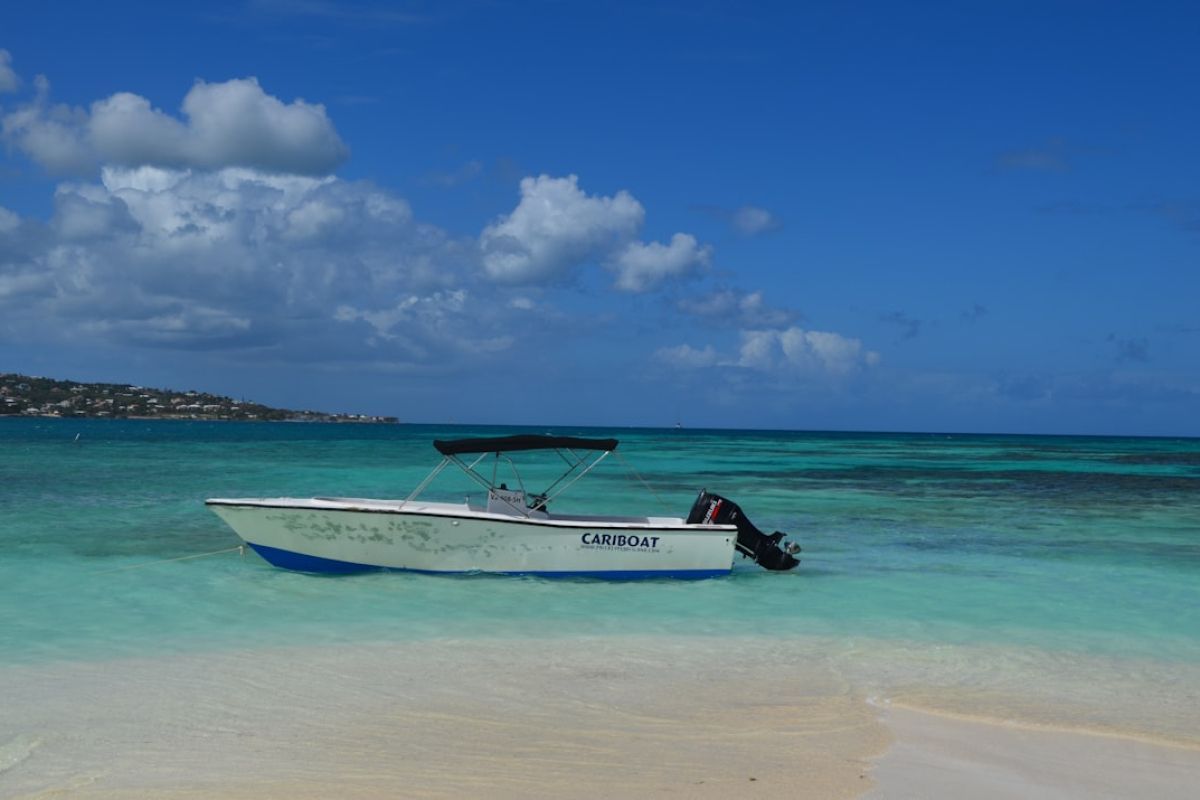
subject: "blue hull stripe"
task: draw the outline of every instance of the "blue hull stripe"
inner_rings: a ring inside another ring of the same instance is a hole
[[[472,572],[439,571],[381,567],[312,556],[258,544],[248,543],[253,550],[274,566],[304,572],[331,574],[350,574],[375,571],[394,571],[444,575],[463,574],[485,574]],[[670,578],[679,579],[705,579],[729,575],[730,570],[695,569],[691,570],[620,570],[598,571],[516,571],[487,574],[523,575],[553,578],[577,578],[581,577],[625,580]]]

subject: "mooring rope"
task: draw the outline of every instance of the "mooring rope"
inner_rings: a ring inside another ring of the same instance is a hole
[[[189,555],[130,565],[92,572],[91,575],[99,575],[147,567],[155,566],[161,564],[218,555],[236,551],[244,555],[245,544],[232,547],[210,552]]]

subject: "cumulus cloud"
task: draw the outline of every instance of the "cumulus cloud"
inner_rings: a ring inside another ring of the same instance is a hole
[[[624,190],[611,197],[589,196],[579,188],[577,175],[558,178],[544,175],[524,178],[520,185],[521,200],[512,213],[485,228],[480,239],[484,268],[490,277],[500,282],[518,284],[554,279],[586,260],[611,251],[635,236],[644,221],[644,210],[640,203]]]
[[[425,352],[436,353],[449,339],[426,332],[430,318],[411,313],[389,322],[382,315],[402,298],[452,291],[473,271],[471,241],[455,241],[435,227],[414,222],[408,203],[367,183],[234,169],[205,172],[148,168],[105,167],[98,183],[61,183],[56,194],[54,216],[46,223],[19,223],[3,215],[3,227],[15,231],[0,238],[0,267],[0,316],[23,316],[30,331],[40,326],[68,335],[88,335],[150,345],[191,346],[284,346],[298,335],[362,340],[362,333],[336,311],[344,305],[397,340],[427,342]],[[378,328],[374,339],[387,344]],[[32,225],[37,235],[21,233]]]
[[[281,360],[359,360],[381,365],[439,367],[462,364],[510,348],[533,327],[560,324],[553,304],[526,291],[515,294],[494,283],[560,274],[585,257],[611,269],[620,290],[643,291],[707,265],[711,250],[684,233],[665,244],[643,243],[637,237],[645,211],[627,191],[606,198],[585,195],[574,178],[526,178],[519,207],[474,239],[454,239],[435,226],[419,223],[404,200],[364,182],[243,167],[212,169],[110,164],[100,167],[98,180],[61,182],[55,191],[53,216],[42,223],[0,208],[0,318],[23,336],[94,340],[136,346],[266,352]],[[134,96],[114,95],[88,113],[85,125],[63,110],[66,131],[99,131],[98,138],[72,140],[79,148],[105,141],[107,120],[145,115],[145,126],[163,125],[154,140],[102,144],[108,154],[176,152],[187,135]],[[477,291],[480,279],[490,279],[485,291]]]
[[[781,329],[740,330],[740,341],[736,354],[721,355],[709,345],[700,350],[685,344],[658,350],[655,355],[658,360],[683,368],[701,368],[719,364],[764,372],[842,377],[862,369],[877,366],[881,359],[877,352],[866,350],[860,340],[832,332],[806,330],[796,326]]]
[[[601,263],[615,275],[615,286],[622,291],[641,292],[652,290],[668,279],[684,277],[708,266],[712,250],[687,233],[675,233],[668,244],[639,241],[638,237],[645,219],[644,207],[624,189],[611,196],[591,196],[579,188],[577,175],[560,178],[544,175],[522,179],[520,186],[521,198],[515,210],[485,228],[480,238],[481,261],[486,274],[495,282],[515,285],[562,281],[587,262]]]
[[[747,366],[758,366],[765,350],[769,352],[773,347],[763,347],[763,341],[777,341],[783,364],[804,370],[815,370],[839,375],[848,373],[862,366],[874,366],[880,362],[879,353],[864,350],[859,339],[845,337],[835,332],[808,331],[794,326],[781,331],[743,331],[742,356],[746,357],[748,349],[752,351],[755,362]]]
[[[88,117],[84,110],[60,104],[54,106],[48,102],[49,83],[43,75],[37,75],[34,81],[36,95],[34,101],[0,117],[0,136],[6,144],[24,152],[31,158],[50,170],[57,173],[85,172],[95,163],[82,136]]]
[[[49,81],[39,75],[25,104],[0,115],[0,139],[49,169],[81,176],[57,184],[51,217],[37,221],[0,207],[0,335],[26,340],[95,341],[126,345],[265,353],[278,360],[343,362],[353,360],[391,367],[451,367],[510,348],[534,329],[566,328],[552,294],[536,285],[560,283],[586,264],[609,271],[617,291],[644,292],[709,268],[713,250],[685,232],[662,242],[641,240],[645,209],[628,191],[589,196],[574,177],[535,176],[522,179],[518,204],[474,237],[454,238],[438,227],[418,222],[406,201],[369,183],[344,181],[329,173],[347,152],[322,106],[271,97],[253,78],[216,83],[196,82],[184,98],[179,115],[164,112],[140,95],[120,91],[81,108],[51,102]],[[709,346],[690,355],[694,364],[714,360],[718,354]],[[479,173],[474,161],[455,180]],[[747,312],[761,301],[752,296],[741,304]]]
[[[118,197],[88,190],[83,187],[60,187],[56,197],[56,211],[51,227],[61,243],[108,239],[118,233],[136,230],[137,224],[124,201]]]
[[[17,75],[11,66],[11,54],[6,50],[0,48],[0,93],[9,93],[17,91],[20,85],[20,81]]]
[[[681,277],[708,265],[711,259],[711,247],[699,245],[695,237],[688,234],[676,233],[669,244],[632,242],[612,258],[610,267],[617,274],[616,287],[624,291],[643,292],[658,285],[668,278]]]
[[[182,101],[183,120],[154,108],[148,99],[125,91],[93,103],[88,110],[49,103],[49,83],[39,75],[35,100],[2,117],[0,131],[5,141],[54,173],[86,173],[101,164],[131,167],[145,166],[215,170],[233,166],[284,174],[327,175],[345,160],[348,152],[322,106],[297,99],[288,104],[265,92],[254,77],[217,83],[196,82]]]

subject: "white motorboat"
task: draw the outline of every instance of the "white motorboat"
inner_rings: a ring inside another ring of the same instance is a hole
[[[702,490],[688,517],[581,515],[549,512],[551,502],[615,450],[618,440],[538,435],[519,435],[433,442],[443,458],[425,480],[404,500],[341,498],[213,498],[205,503],[260,555],[272,565],[305,572],[344,573],[381,569],[441,573],[498,573],[565,577],[638,578],[705,578],[729,574],[736,551],[770,569],[785,570],[796,566],[797,545],[783,545],[784,533],[763,534],[746,519],[734,502]],[[568,469],[542,493],[528,493],[514,464],[515,489],[497,481],[496,467],[502,460],[511,464],[510,452],[556,450]],[[455,465],[486,490],[486,505],[422,501],[420,495],[447,465]],[[478,469],[490,456],[493,467],[490,480]]]

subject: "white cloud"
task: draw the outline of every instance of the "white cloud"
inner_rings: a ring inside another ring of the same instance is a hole
[[[780,227],[779,219],[768,210],[758,207],[747,205],[739,208],[732,213],[730,221],[736,231],[746,236],[753,236],[774,230]]]
[[[864,349],[860,340],[831,332],[805,330],[796,326],[781,329],[752,329],[739,331],[740,343],[735,355],[722,356],[710,345],[698,350],[686,344],[658,350],[655,355],[657,359],[679,367],[700,368],[721,364],[775,374],[789,373],[842,377],[861,369],[875,366],[881,361],[878,353]]]
[[[759,369],[773,369],[790,368],[808,372],[820,372],[836,375],[843,375],[864,366],[873,366],[879,362],[879,354],[872,351],[865,351],[860,340],[846,337],[832,332],[810,331],[794,326],[781,330],[742,330],[742,341],[738,361],[739,365]]]
[[[212,84],[197,82],[184,100],[183,109],[189,119],[194,138],[193,153],[198,165],[208,167],[239,165],[272,171],[306,174],[320,174],[332,171],[349,153],[336,133],[323,105],[307,103],[300,98],[286,105],[276,98],[263,92],[255,78]]]
[[[102,169],[99,182],[60,183],[55,196],[55,213],[49,222],[26,221],[5,210],[0,216],[0,327],[40,341],[88,339],[122,345],[255,353],[255,359],[370,364],[375,368],[457,369],[514,347],[518,336],[549,323],[546,308],[494,286],[477,295],[468,284],[480,280],[475,240],[454,240],[441,229],[415,221],[406,201],[364,182],[270,173],[241,168],[210,171],[109,167]]]
[[[88,111],[48,102],[48,83],[39,75],[36,100],[4,116],[0,125],[5,140],[48,169],[60,173],[84,173],[100,164],[130,167],[146,166],[216,170],[228,167],[244,167],[267,172],[306,175],[329,174],[349,154],[321,105],[299,99],[287,104],[263,91],[255,78],[236,79],[220,83],[196,82],[183,100],[184,121],[153,107],[148,99],[124,91],[93,103]]]
[[[776,368],[778,361],[778,331],[752,331],[741,331],[741,344],[736,365],[754,369],[769,370]]]
[[[128,166],[152,165],[156,166],[179,167],[188,165],[187,155],[189,132],[184,124],[154,108],[146,98],[127,92],[121,92],[92,104],[89,119],[82,133],[101,161]]]
[[[327,328],[346,339],[350,334],[334,319],[337,306],[344,305],[374,313],[415,292],[438,292],[461,282],[471,272],[471,243],[454,241],[438,229],[413,222],[407,203],[368,184],[229,168],[214,172],[106,167],[99,183],[62,183],[56,192],[54,216],[34,233],[0,237],[0,316],[24,316],[28,329],[53,330],[64,336],[83,334],[158,345],[191,346],[283,342],[289,331],[315,335]],[[18,294],[25,298],[18,304],[3,299]]]
[[[688,234],[676,233],[669,244],[631,242],[612,259],[610,266],[617,274],[616,287],[624,291],[642,292],[655,287],[667,279],[685,276],[709,264],[711,259],[711,247],[699,245],[695,237]]]
[[[125,203],[118,197],[101,192],[90,191],[87,187],[75,186],[62,186],[56,193],[56,212],[52,222],[52,227],[60,241],[72,242],[93,239],[106,239],[119,232],[137,229],[137,224]]]
[[[338,228],[345,219],[345,213],[342,209],[326,200],[309,200],[289,212],[287,216],[288,227],[286,235],[293,239],[308,239],[317,238]]]
[[[632,239],[640,229],[644,218],[644,208],[628,192],[622,191],[611,197],[590,196],[579,189],[577,176],[554,178],[544,174],[536,178],[526,177],[520,183],[521,200],[512,213],[485,228],[480,238],[484,270],[491,278],[499,282],[517,284],[557,280],[584,261],[602,256]]]
[[[687,276],[710,264],[712,250],[687,233],[675,233],[668,244],[642,242],[637,238],[644,222],[645,208],[624,189],[611,196],[590,196],[579,188],[577,175],[558,178],[545,175],[524,178],[520,183],[521,200],[513,211],[485,228],[480,237],[481,261],[486,275],[498,283],[517,285],[560,282],[588,261],[603,265],[616,275],[615,286],[622,291],[639,292],[651,290],[666,280]]]
[[[742,345],[738,362],[740,366],[762,369],[797,369],[801,372],[815,372],[836,375],[844,375],[863,367],[874,367],[880,360],[880,354],[864,349],[861,341],[828,331],[808,331],[794,325],[783,330],[742,331]]]
[[[95,175],[58,184],[50,220],[25,219],[0,207],[0,333],[28,341],[78,341],[84,338],[125,345],[264,352],[279,360],[364,362],[395,367],[453,368],[510,348],[536,330],[573,330],[551,294],[525,284],[557,283],[585,264],[611,271],[616,290],[641,292],[708,267],[712,250],[684,232],[660,243],[640,240],[646,210],[628,191],[589,196],[574,177],[525,177],[517,206],[472,238],[455,239],[438,227],[417,222],[405,200],[364,182],[346,182],[328,173],[346,154],[323,108],[297,100],[287,104],[265,93],[254,79],[194,84],[176,117],[138,95],[120,91],[83,108],[51,103],[48,80],[38,75],[33,99],[0,117],[0,138],[51,170]],[[675,357],[696,362],[718,357],[712,347]],[[463,176],[479,172],[472,163]]]
[[[845,374],[862,366],[873,366],[879,363],[880,355],[873,351],[864,351],[861,341],[832,332],[808,331],[793,326],[779,334],[781,348],[789,364],[806,368],[814,367],[833,374]]]
[[[84,110],[63,105],[51,105],[48,100],[49,82],[43,75],[37,75],[34,80],[36,95],[34,101],[0,117],[0,137],[7,144],[23,151],[31,158],[54,172],[63,173],[87,171],[95,162],[83,137],[88,117]]]
[[[17,91],[20,85],[20,81],[17,75],[11,66],[11,54],[6,50],[0,48],[0,93],[9,93]]]

